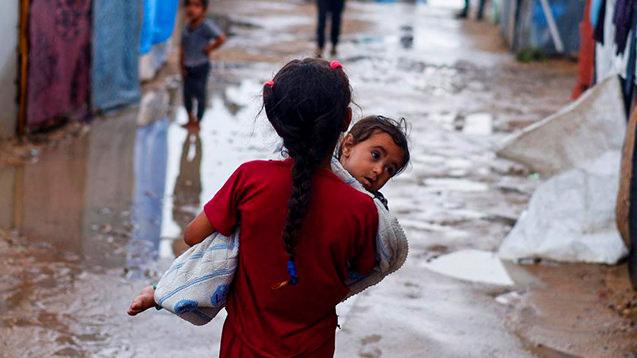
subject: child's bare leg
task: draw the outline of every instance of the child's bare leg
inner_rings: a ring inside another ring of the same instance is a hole
[[[190,128],[197,123],[197,117],[192,113],[188,113],[188,122],[184,124],[180,125],[184,128]]]
[[[140,293],[133,301],[129,307],[127,311],[129,315],[134,316],[146,310],[155,306],[156,304],[154,298],[154,289],[152,286],[148,286],[143,289]]]

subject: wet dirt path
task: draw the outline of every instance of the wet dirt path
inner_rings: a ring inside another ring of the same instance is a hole
[[[608,304],[621,304],[618,293],[629,295],[620,267],[574,266],[504,266],[515,283],[509,286],[464,281],[432,272],[429,265],[433,258],[461,250],[495,251],[517,218],[537,183],[523,167],[495,158],[494,148],[509,132],[545,117],[567,103],[574,77],[574,64],[560,61],[520,65],[506,52],[496,28],[488,24],[453,20],[454,3],[430,0],[428,4],[349,2],[340,57],[351,79],[359,109],[355,115],[380,114],[406,118],[411,122],[412,167],[387,186],[385,193],[410,238],[410,256],[404,268],[384,283],[339,306],[341,329],[337,335],[337,357],[458,357],[562,355],[620,356],[634,350],[635,329]],[[216,356],[223,317],[200,329],[162,312],[149,312],[131,319],[124,312],[135,292],[158,276],[184,247],[180,239],[184,226],[239,164],[246,160],[276,157],[277,140],[262,117],[258,117],[260,87],[286,59],[312,54],[314,8],[306,2],[237,1],[215,1],[213,11],[232,37],[216,56],[209,107],[199,135],[189,134],[178,125],[185,121],[185,111],[179,107],[178,85],[172,78],[145,94],[139,106],[95,120],[89,128],[40,148],[29,163],[0,166],[0,311],[0,356]]]

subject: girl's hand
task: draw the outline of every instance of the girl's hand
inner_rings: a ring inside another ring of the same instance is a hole
[[[184,241],[187,245],[192,246],[201,242],[215,231],[214,229],[208,220],[204,212],[202,211],[187,226],[185,230],[184,237]]]

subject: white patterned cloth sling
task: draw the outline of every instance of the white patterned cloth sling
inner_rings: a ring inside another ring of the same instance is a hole
[[[229,238],[216,232],[200,243],[190,248],[175,260],[156,285],[155,298],[156,303],[163,308],[196,325],[204,325],[214,318],[225,305],[227,295],[237,268],[239,249],[239,230],[237,229]],[[388,275],[399,269],[405,261],[408,253],[408,242],[405,234],[397,219],[391,215],[381,200],[375,198],[374,202],[377,208],[379,217],[379,226],[376,242],[377,263],[371,274],[364,276],[352,272],[347,283],[350,291],[346,299],[378,283]],[[346,183],[360,191],[373,196],[342,167],[335,158],[332,162],[332,171]]]

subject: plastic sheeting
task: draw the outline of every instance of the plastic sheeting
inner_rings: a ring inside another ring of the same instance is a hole
[[[540,186],[531,198],[528,209],[520,218],[501,246],[499,253],[502,258],[516,260],[526,258],[545,258],[559,261],[576,262],[616,263],[628,253],[615,224],[615,200],[619,183],[620,154],[626,129],[626,124],[618,78],[614,77],[603,82],[588,91],[578,100],[561,111],[514,137],[498,154],[523,163],[544,174],[554,176]]]
[[[559,112],[527,128],[520,133],[512,137],[498,152],[499,156],[525,164],[535,171],[545,175],[552,175],[577,166],[583,165],[608,150],[618,150],[622,147],[626,124],[626,119],[623,107],[623,100],[619,80],[616,76],[604,81],[585,93],[577,100]]]
[[[541,0],[504,0],[502,6],[501,30],[508,43],[515,52],[520,52],[524,50],[540,50],[546,54],[562,53],[576,55],[579,48],[579,38],[578,25],[584,14],[584,1],[561,0],[545,0],[556,26],[555,33],[551,33],[551,22],[544,9]],[[564,48],[560,49],[556,41],[555,35],[559,37],[558,41]]]
[[[139,57],[138,49],[139,43],[141,0],[93,0],[93,55],[92,78],[92,104],[94,109],[105,110],[131,103],[139,99],[140,93],[140,88],[138,79]]]
[[[31,130],[41,126],[46,122],[61,117],[75,119],[85,116],[88,112],[87,106],[90,88],[89,80],[91,49],[91,4],[91,0],[60,1],[32,0],[30,7],[29,32],[30,51],[29,55],[27,107],[27,125]]]
[[[143,19],[141,32],[140,51],[142,55],[146,54],[151,51],[152,45],[162,43],[169,39],[174,29],[176,16],[179,4],[179,0],[143,0]]]
[[[609,151],[581,167],[568,170],[550,179],[539,187],[532,197],[528,209],[518,221],[499,249],[499,256],[504,259],[516,260],[528,258],[540,258],[566,262],[581,262],[615,264],[628,253],[615,224],[615,203],[614,199],[618,189],[620,161],[620,151]]]

